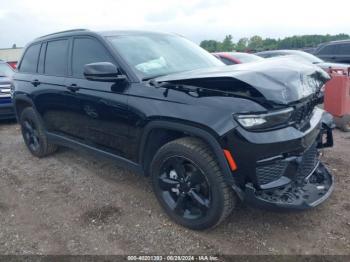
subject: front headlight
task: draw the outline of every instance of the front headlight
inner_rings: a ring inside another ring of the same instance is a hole
[[[234,116],[240,125],[246,129],[252,130],[267,129],[282,125],[288,123],[292,115],[292,113],[294,109],[292,108],[288,108],[286,109],[280,110],[267,113],[257,114],[237,114]]]

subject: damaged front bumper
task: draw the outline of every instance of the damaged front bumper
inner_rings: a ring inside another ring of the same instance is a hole
[[[239,154],[236,149],[236,154],[241,166],[241,170],[234,173],[236,183],[233,187],[243,201],[251,205],[268,209],[289,209],[299,210],[311,208],[318,205],[328,198],[332,191],[334,182],[333,177],[320,160],[320,149],[333,146],[333,142],[332,129],[334,126],[331,116],[318,108],[310,122],[311,124],[309,130],[301,131],[291,139],[285,139],[292,136],[294,133],[286,129],[284,134],[280,133],[276,136],[267,133],[253,134],[243,133],[242,137],[235,139],[235,143],[246,149],[246,152]],[[248,154],[252,161],[254,159],[255,165],[250,164],[253,163],[246,160]]]
[[[334,182],[333,177],[322,163],[319,163],[313,172],[308,176],[300,181],[294,181],[284,186],[265,190],[256,190],[252,184],[247,184],[246,186],[244,200],[249,204],[267,209],[292,209],[299,210],[308,209],[317,206],[328,198],[333,190]]]

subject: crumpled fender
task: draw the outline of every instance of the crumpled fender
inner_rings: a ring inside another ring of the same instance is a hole
[[[183,83],[186,84],[190,81],[191,85],[224,92],[229,93],[233,93],[237,91],[238,86],[242,87],[241,83],[245,83],[245,88],[248,85],[258,91],[267,100],[280,104],[287,104],[298,101],[311,95],[318,91],[330,78],[328,74],[320,68],[312,64],[299,62],[285,57],[272,58],[257,62],[228,66],[223,66],[196,70],[163,76],[153,79],[157,82],[167,82],[179,84]],[[229,81],[224,85],[224,89],[220,89],[220,84],[224,81]],[[207,81],[211,81],[212,85],[210,86],[202,84]]]

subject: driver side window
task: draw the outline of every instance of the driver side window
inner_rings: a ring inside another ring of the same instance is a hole
[[[73,77],[78,78],[84,78],[83,72],[84,70],[84,65],[86,64],[98,62],[109,62],[114,63],[114,61],[105,48],[105,47],[96,40],[91,38],[75,38],[73,43],[72,64],[72,73]]]

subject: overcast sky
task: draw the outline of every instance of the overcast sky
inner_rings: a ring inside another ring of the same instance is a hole
[[[280,37],[304,34],[325,34],[350,33],[350,0],[327,1],[315,0],[294,0],[290,1],[276,0],[149,0],[92,0],[0,0],[0,48],[11,47],[15,42],[18,46],[22,46],[36,37],[57,31],[75,28],[86,28],[96,30],[127,29],[140,29],[172,32],[181,34],[198,43],[204,39],[211,39],[222,40],[226,34],[231,34],[236,42],[240,37],[249,37],[257,34],[266,37]]]

